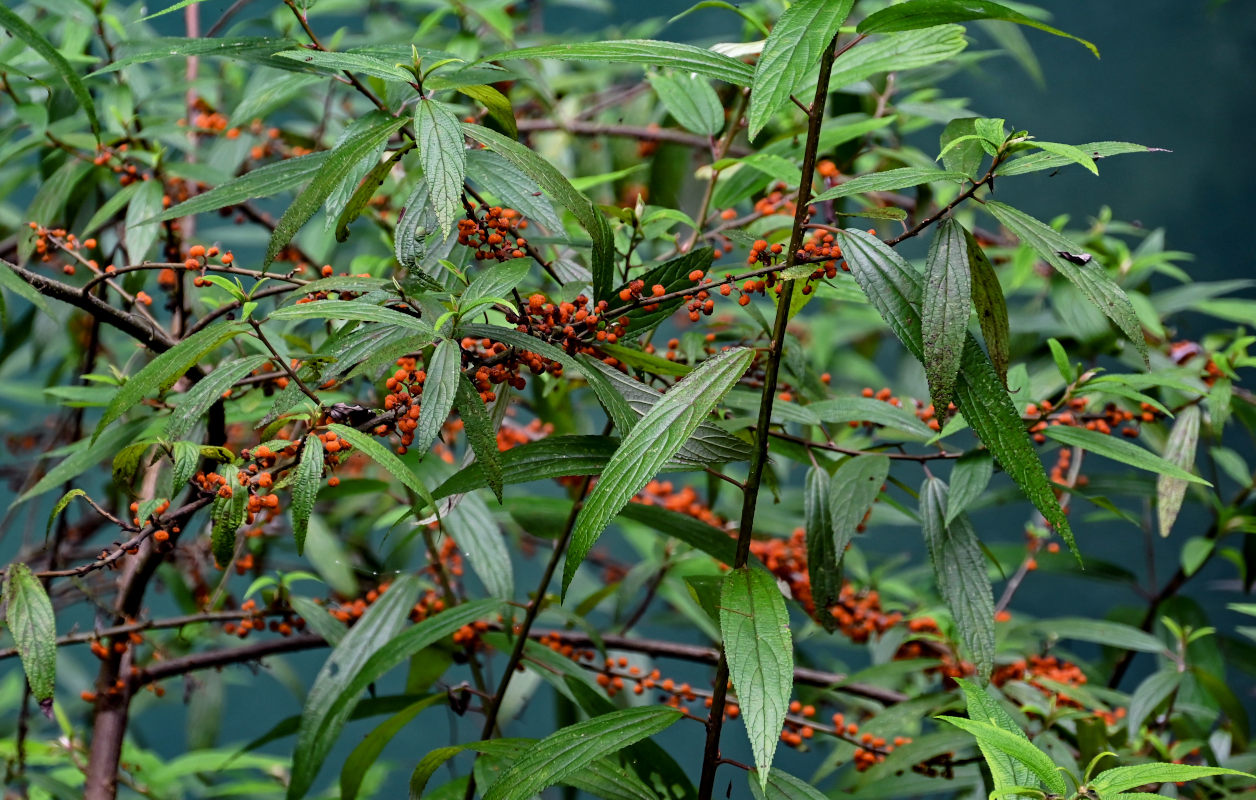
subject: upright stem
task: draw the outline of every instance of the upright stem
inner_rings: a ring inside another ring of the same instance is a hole
[[[763,470],[766,465],[772,407],[776,392],[781,356],[795,281],[787,279],[781,288],[765,372],[755,436],[755,449],[745,484],[734,568],[744,567],[749,557],[752,531]],[[830,75],[834,59],[836,39],[825,48],[821,59],[815,96],[808,113],[808,128],[791,240],[784,269],[794,266],[802,243],[808,218],[808,204],[811,194]],[[721,762],[719,745],[729,678],[727,655],[721,642],[710,711],[706,723],[707,730],[698,800],[712,800],[716,770]]]

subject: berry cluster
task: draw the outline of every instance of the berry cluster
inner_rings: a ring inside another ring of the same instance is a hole
[[[481,261],[490,260],[504,261],[524,257],[527,247],[527,240],[517,232],[528,227],[528,222],[514,209],[497,206],[476,208],[472,203],[467,205],[467,218],[457,221],[458,243],[474,249],[474,258]],[[483,217],[478,216],[482,210]]]
[[[1084,709],[1084,705],[1073,697],[1043,682],[1066,686],[1081,687],[1087,683],[1087,677],[1077,664],[1051,655],[1032,655],[1027,658],[997,667],[991,676],[991,683],[1000,687],[1011,681],[1022,681],[1032,686],[1057,705],[1069,708]],[[1109,725],[1114,725],[1128,713],[1123,706],[1114,710],[1094,709],[1092,713]]]
[[[248,599],[240,606],[240,610],[249,614],[238,622],[226,622],[223,627],[224,633],[246,639],[252,631],[263,631],[268,630],[283,637],[287,637],[305,628],[307,621],[288,608],[262,608],[254,599]],[[268,615],[277,616],[268,622],[266,618]]]

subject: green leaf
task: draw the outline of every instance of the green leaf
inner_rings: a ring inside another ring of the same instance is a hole
[[[978,141],[969,137],[975,136],[977,117],[962,117],[949,121],[939,138],[940,157],[946,170],[956,172],[975,180],[979,168],[985,157],[984,150]]]
[[[121,426],[106,433],[97,440],[83,439],[58,451],[69,453],[66,457],[15,500],[11,505],[16,505],[76,478],[89,469],[110,458],[125,442],[132,441],[139,432],[137,424]]]
[[[1044,430],[1045,436],[1065,444],[1080,447],[1086,451],[1112,459],[1133,467],[1188,482],[1211,486],[1211,484],[1163,458],[1118,437],[1074,426],[1054,425]]]
[[[861,33],[879,33],[927,28],[948,23],[976,20],[990,20],[1005,21],[1027,26],[1055,35],[1071,39],[1083,45],[1098,58],[1100,53],[1092,43],[1067,33],[1006,7],[988,0],[909,0],[881,10],[865,18],[856,29]]]
[[[648,706],[612,712],[560,729],[527,749],[484,793],[484,800],[524,800],[578,772],[592,762],[614,753],[665,729],[681,717],[680,711],[660,706]]]
[[[164,437],[169,440],[183,440],[214,403],[223,399],[222,395],[239,380],[270,360],[270,356],[256,355],[227,361],[199,381],[184,395],[167,422]],[[183,481],[175,481],[176,485],[182,485]]]
[[[832,423],[869,422],[896,430],[921,439],[928,439],[934,437],[934,432],[910,411],[872,398],[856,397],[841,397],[812,403],[805,408],[822,421]]]
[[[351,320],[375,322],[412,329],[420,333],[434,335],[431,326],[416,316],[358,300],[322,300],[277,309],[269,314],[268,320],[297,320],[312,319]]]
[[[1071,617],[1042,620],[1035,624],[1035,629],[1046,635],[1058,638],[1092,642],[1112,647],[1151,653],[1163,653],[1166,649],[1165,645],[1156,637],[1130,625],[1104,620]]]
[[[1080,164],[1093,174],[1098,175],[1098,169],[1090,155],[1081,149],[1072,145],[1034,140],[1027,143],[1042,150],[1066,159],[1071,163]]]
[[[1197,404],[1183,409],[1176,418],[1165,449],[1165,459],[1177,467],[1184,470],[1193,469],[1200,430],[1201,411]],[[1162,473],[1157,477],[1157,511],[1160,534],[1163,538],[1169,535],[1183,503],[1188,481]]]
[[[776,112],[788,101],[791,94],[815,69],[825,48],[832,46],[833,39],[853,7],[853,0],[798,0],[784,11],[768,36],[756,65],[748,115],[748,135],[753,140]]]
[[[523,444],[500,453],[503,483],[507,485],[566,476],[599,474],[617,449],[617,441],[608,437],[585,435],[558,435]],[[463,494],[488,485],[481,463],[473,463],[451,476],[432,493],[437,500],[457,494]]]
[[[1003,385],[1007,386],[1007,372],[1010,359],[1010,330],[1007,306],[1001,285],[992,264],[980,245],[969,231],[963,228],[966,245],[969,271],[971,280],[972,304],[977,313],[978,320],[990,359]]]
[[[127,256],[131,263],[138,264],[146,260],[152,247],[161,231],[161,227],[152,219],[162,210],[163,187],[160,181],[151,180],[142,182],[141,187],[130,200],[125,217],[125,240]]]
[[[612,404],[618,409],[610,414],[623,435],[634,426],[638,418],[648,413],[664,395],[651,387],[590,357],[583,356],[578,359],[583,373],[590,379],[590,385],[605,405]],[[677,462],[702,465],[748,460],[751,454],[750,445],[711,422],[702,422],[674,456]],[[625,418],[622,425],[616,415],[624,416],[620,407],[624,403],[632,413],[632,420]],[[601,378],[601,391],[593,382],[594,375]],[[603,394],[614,395],[621,403],[617,403],[609,397],[603,398]]]
[[[377,762],[387,744],[425,709],[447,702],[449,696],[444,693],[431,695],[413,703],[383,722],[362,740],[348,756],[341,770],[339,782],[342,800],[355,800],[367,771]]]
[[[962,181],[968,178],[967,173],[958,171],[944,171],[933,168],[904,167],[864,175],[852,178],[815,196],[811,202],[816,203],[869,192],[891,191],[937,181]]]
[[[508,601],[514,595],[514,582],[511,558],[503,537],[503,533],[485,503],[478,494],[471,493],[464,496],[460,502],[441,519],[446,532],[453,538],[490,595]]]
[[[303,797],[315,779],[344,722],[359,698],[360,689],[355,685],[374,655],[386,646],[393,646],[400,638],[421,587],[419,580],[413,575],[402,575],[366,611],[329,655],[306,696],[293,757],[291,780],[287,795],[292,800]],[[467,606],[461,606],[430,618],[404,631],[410,634],[430,623],[451,619]]]
[[[1138,350],[1145,363],[1149,363],[1146,342],[1134,308],[1127,295],[1095,259],[1090,258],[1083,264],[1077,264],[1063,258],[1060,253],[1083,254],[1079,246],[1049,226],[1013,207],[991,200],[982,204],[982,208],[987,211],[1075,286],[1126,335]]]
[[[993,475],[993,461],[988,451],[974,450],[963,455],[956,463],[951,476],[946,513],[946,525],[950,523],[984,493]]]
[[[6,6],[0,6],[0,26],[38,53],[56,72],[61,80],[74,96],[78,105],[86,114],[94,137],[99,143],[101,130],[93,99],[79,75],[57,48],[21,17]]]
[[[476,276],[463,292],[459,300],[459,309],[469,307],[481,300],[506,296],[520,284],[527,276],[532,264],[531,258],[521,258],[503,262]]]
[[[337,242],[345,242],[349,237],[349,226],[362,214],[397,162],[413,148],[408,144],[390,153],[389,157],[380,161],[370,169],[337,215],[334,222],[335,235]]]
[[[843,54],[836,62],[831,76],[830,89],[834,91],[882,72],[901,71],[927,66],[952,57],[963,51],[967,45],[964,28],[958,25],[943,25],[922,30],[888,34],[876,40],[867,41]]]
[[[1044,151],[1023,155],[1002,163],[996,170],[997,176],[1007,176],[1023,174],[1050,169],[1056,169],[1074,163],[1074,159],[1065,155]],[[1150,152],[1169,152],[1160,148],[1154,148],[1132,143],[1103,141],[1077,145],[1076,148],[1094,159],[1127,153]]]
[[[294,50],[285,50],[275,53],[275,57],[290,59],[329,72],[336,73],[341,71],[359,73],[386,80],[414,83],[414,75],[404,68],[380,58],[362,53],[334,52],[303,48]]]
[[[1184,782],[1219,775],[1236,775],[1255,780],[1256,776],[1236,770],[1218,767],[1167,763],[1151,763],[1107,769],[1091,780],[1090,787],[1101,795],[1109,795],[1147,784]]]
[[[483,400],[465,374],[460,374],[455,399],[459,414],[464,423],[467,439],[486,483],[501,504],[504,481],[501,457],[493,424]]]
[[[959,408],[966,420],[1002,467],[1061,536],[1073,552],[1077,552],[1072,532],[1018,412],[990,362],[971,334],[965,341],[956,393]],[[841,232],[837,237],[853,276],[895,334],[918,360],[924,359],[918,308],[922,293],[921,278],[898,254],[874,236],[857,230]]]
[[[330,614],[328,608],[315,602],[310,598],[298,596],[290,596],[289,602],[293,609],[305,619],[309,628],[323,638],[333,647],[339,644],[347,634],[348,630],[345,625]],[[295,733],[298,727],[299,717],[294,717],[292,723],[291,733]]]
[[[837,622],[829,611],[839,600],[842,580],[840,568],[840,558],[844,553],[844,548],[837,550],[834,545],[834,527],[832,523],[829,496],[830,475],[822,467],[814,466],[807,470],[804,486],[804,525],[808,571],[814,608],[812,616],[827,630],[831,632],[837,628]]]
[[[159,355],[126,381],[113,397],[103,414],[93,434],[92,441],[96,441],[108,425],[136,406],[151,393],[165,391],[207,354],[249,328],[245,322],[226,322],[210,326],[187,337],[170,349]]]
[[[933,239],[926,262],[926,275],[922,304],[922,333],[925,369],[933,405],[941,414],[950,404],[959,369],[973,303],[968,253],[967,232],[957,220],[949,218],[940,223]]]
[[[238,483],[237,477],[240,472],[235,465],[227,464],[219,468],[218,472],[225,480],[224,485],[230,488],[232,493],[229,497],[215,496],[211,506],[211,552],[217,565],[225,570],[234,558],[238,531],[246,519],[248,491]]]
[[[87,493],[83,489],[77,488],[69,490],[59,499],[50,512],[46,527],[45,540],[50,536],[52,526],[55,520],[75,497],[88,497]]]
[[[301,47],[302,43],[291,39],[270,37],[229,37],[215,38],[193,37],[142,37],[118,43],[117,59],[88,76],[92,77],[113,72],[132,65],[171,58],[185,58],[191,56],[220,57],[254,62],[282,69],[300,70],[304,67],[289,59],[273,56],[278,51]]]
[[[462,195],[466,172],[465,141],[458,117],[448,107],[433,100],[420,100],[415,111],[415,128],[418,141],[420,163],[430,191],[430,198],[443,234],[447,237],[453,233],[456,221],[462,214]]]
[[[641,419],[623,439],[577,517],[564,567],[563,588],[564,595],[577,568],[612,518],[675,454],[744,373],[753,359],[753,351],[743,348],[733,348],[709,359],[670,389]]]
[[[793,688],[793,647],[784,599],[774,577],[764,571],[743,567],[731,571],[725,576],[720,601],[720,627],[730,675],[735,690],[758,770],[760,788],[766,790],[769,773]]]
[[[704,48],[672,42],[649,40],[619,40],[540,46],[506,51],[481,59],[485,61],[502,61],[532,58],[645,64],[657,67],[668,67],[685,72],[693,72],[740,86],[751,86],[754,74],[751,67],[738,60]]]
[[[302,555],[309,523],[315,500],[321,485],[324,465],[324,450],[322,442],[317,435],[306,435],[301,448],[300,460],[294,472],[291,485],[292,501],[291,509],[294,538],[298,555]]]
[[[43,586],[25,563],[13,562],[5,571],[3,594],[6,610],[5,621],[16,644],[19,656],[32,693],[49,715],[55,686],[56,660],[56,641],[55,618],[51,602]]]
[[[174,206],[157,217],[157,221],[165,221],[236,205],[255,198],[272,196],[282,191],[304,183],[319,172],[330,155],[328,150],[286,159],[261,166]]]
[[[461,346],[453,339],[444,339],[436,347],[426,366],[427,377],[424,383],[420,415],[414,434],[413,448],[422,453],[426,452],[438,436],[452,409],[461,374]]]
[[[964,692],[969,719],[988,724],[1028,741],[1028,737],[998,701],[992,690],[962,678],[956,678],[956,682]],[[1022,763],[978,738],[978,746],[990,770],[994,782],[993,791],[998,792],[1021,786],[1031,786],[1035,783],[1032,772]]]
[[[507,135],[514,137],[518,136],[517,123],[509,99],[499,91],[491,86],[483,84],[477,85],[468,85],[456,87],[456,91],[478,102],[485,107],[490,117],[504,129]]]
[[[890,468],[890,459],[883,455],[864,455],[850,458],[842,462],[832,476],[827,487],[829,515],[829,546],[834,554],[835,569],[841,565],[845,551],[873,506],[888,476]],[[831,606],[831,603],[824,607],[825,614]]]
[[[714,136],[724,128],[724,109],[719,97],[706,78],[692,73],[678,72],[673,74],[647,73],[647,79],[666,109],[682,127],[700,135]]]
[[[349,427],[336,423],[327,426],[328,430],[333,431],[339,436],[387,471],[409,489],[430,502],[432,502],[430,493],[414,473],[391,451],[370,435]]]
[[[394,117],[378,112],[372,112],[357,121],[340,144],[333,149],[314,178],[296,198],[277,222],[268,244],[263,266],[268,266],[290,242],[300,228],[313,216],[332,193],[363,159],[371,155],[405,124],[406,119]]]
[[[985,722],[949,716],[941,716],[936,718],[949,723],[975,736],[979,742],[1010,757],[1027,767],[1049,792],[1059,795],[1068,794],[1065,782],[1050,758],[1025,738]]]
[[[593,252],[591,267],[595,299],[608,299],[614,274],[615,249],[611,229],[606,220],[586,197],[578,192],[556,168],[530,149],[482,126],[464,123],[463,130],[469,137],[485,145],[528,176],[572,213],[580,224],[592,236]],[[522,51],[513,51],[516,56]]]
[[[954,619],[962,640],[976,668],[976,673],[983,683],[988,679],[994,663],[995,647],[993,594],[985,561],[976,533],[966,515],[960,513],[948,524],[946,515],[947,485],[939,479],[931,477],[925,480],[920,492],[922,528],[930,555],[938,588]]]
[[[1154,710],[1180,686],[1184,674],[1175,669],[1162,669],[1153,673],[1143,680],[1130,696],[1129,711],[1126,725],[1131,739],[1135,739],[1139,734],[1142,724]]]
[[[827,796],[808,783],[773,767],[768,773],[766,781],[762,784],[755,778],[759,771],[747,772],[748,785],[755,800],[827,800]]]

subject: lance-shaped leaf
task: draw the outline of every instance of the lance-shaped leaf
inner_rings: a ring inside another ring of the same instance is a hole
[[[46,713],[50,714],[55,685],[56,659],[56,641],[55,618],[51,602],[43,586],[26,564],[16,562],[9,565],[5,572],[3,595],[6,608],[5,620],[17,646],[18,653],[32,693]]]
[[[306,696],[293,761],[292,777],[288,793],[289,798],[302,797],[315,778],[343,720],[336,717],[333,710],[373,655],[400,634],[407,624],[408,616],[419,593],[420,585],[416,576],[404,575],[395,581],[368,609],[329,655]]]
[[[472,450],[485,481],[500,503],[504,484],[501,457],[493,424],[483,400],[470,381],[464,374],[460,374],[455,399],[460,416],[464,424],[468,442]]]
[[[514,579],[511,559],[500,528],[483,499],[477,494],[472,493],[464,496],[461,502],[444,516],[442,523],[447,533],[452,537],[491,596],[507,600],[514,594]]]
[[[948,524],[983,494],[993,475],[993,461],[988,451],[974,450],[963,455],[957,460],[951,476],[946,513],[946,520]]]
[[[361,301],[323,300],[276,309],[268,316],[269,320],[292,320],[315,319],[368,321],[408,328],[420,333],[434,334],[430,325],[417,317],[381,306]]]
[[[268,244],[263,264],[267,267],[291,241],[297,232],[318,210],[327,199],[362,160],[376,151],[395,132],[405,124],[406,119],[393,117],[379,112],[373,112],[355,123],[342,143],[333,149],[315,177],[296,198],[277,222]]]
[[[153,181],[144,181],[142,187],[131,197],[125,216],[125,241],[127,256],[132,263],[139,264],[146,260],[152,247],[161,231],[161,227],[152,219],[162,210],[163,194],[162,183]]]
[[[446,703],[449,697],[448,693],[436,693],[414,702],[379,725],[358,744],[346,759],[340,773],[339,782],[342,800],[355,800],[367,771],[376,763],[383,750],[392,739],[424,710],[433,706]],[[321,615],[327,616],[324,610]]]
[[[502,61],[531,58],[644,64],[659,67],[670,67],[681,71],[698,73],[740,86],[750,86],[753,78],[753,70],[743,62],[717,52],[692,45],[657,40],[619,40],[615,41],[589,42],[523,48],[502,52],[482,59],[486,61]]]
[[[524,800],[582,770],[591,763],[627,747],[667,728],[682,716],[678,711],[660,706],[647,706],[603,714],[561,729],[531,746],[504,771],[484,793],[484,800]]]
[[[92,437],[93,443],[108,425],[136,406],[151,393],[164,391],[170,387],[205,355],[248,328],[247,323],[234,322],[213,325],[187,337],[171,348],[158,356],[133,376],[118,390],[105,410]]]
[[[903,167],[851,178],[825,191],[813,198],[812,202],[820,202],[870,192],[891,191],[937,181],[962,181],[968,177],[967,173],[955,171],[944,171],[929,167]]]
[[[976,240],[968,230],[962,228],[965,238],[971,287],[972,304],[977,313],[979,323],[991,361],[1002,383],[1006,386],[1010,354],[1010,328],[1006,302],[1001,285],[992,264]]]
[[[622,402],[638,417],[648,413],[664,395],[660,392],[596,359],[584,356],[578,359],[583,373],[590,379],[590,384],[623,433],[632,428],[637,422],[625,418],[622,425],[616,415],[622,416]],[[674,456],[677,462],[703,465],[746,460],[750,458],[751,448],[749,444],[710,422],[702,422]],[[599,376],[604,380],[595,385],[593,375]],[[621,403],[606,394],[615,395]]]
[[[1192,474],[1176,464],[1121,438],[1078,427],[1058,425],[1048,427],[1044,432],[1048,437],[1065,444],[1080,447],[1085,450],[1120,462],[1133,467],[1188,482],[1211,486],[1209,482]]]
[[[336,423],[327,426],[329,430],[334,431],[342,439],[349,443],[400,481],[404,486],[430,503],[435,504],[431,494],[414,473],[397,456],[378,441],[369,435],[350,427]]]
[[[1150,763],[1130,766],[1117,767],[1103,771],[1091,781],[1090,787],[1104,797],[1108,797],[1132,788],[1148,784],[1184,782],[1219,775],[1235,775],[1252,779],[1256,776],[1232,769],[1216,767],[1169,763]]]
[[[1023,765],[1031,772],[1036,780],[1051,793],[1059,795],[1067,795],[1067,789],[1063,776],[1057,771],[1051,758],[1023,737],[989,723],[968,719],[949,716],[941,716],[936,718],[949,723],[975,736],[979,743],[1004,754]]]
[[[1057,168],[1073,163],[1073,159],[1067,156],[1046,151],[1029,153],[1009,160],[1001,164],[996,170],[997,176],[1016,175]],[[1154,148],[1132,143],[1103,141],[1082,144],[1075,147],[1093,159],[1097,159],[1120,154],[1144,152],[1170,152],[1162,148]]]
[[[872,14],[860,23],[857,30],[861,33],[879,33],[927,28],[944,24],[977,20],[991,20],[1011,22],[1077,41],[1099,58],[1099,50],[1090,42],[1067,33],[1005,6],[986,0],[908,0]]]
[[[74,96],[78,106],[84,110],[93,134],[99,143],[100,137],[100,126],[93,99],[78,73],[58,49],[26,21],[7,6],[0,6],[0,26],[34,50],[54,69],[61,80]]]
[[[1054,229],[1020,210],[992,200],[981,205],[987,211],[1032,249],[1041,258],[1067,279],[1120,329],[1136,347],[1144,361],[1148,364],[1148,351],[1142,328],[1130,299],[1095,258],[1067,260],[1063,254],[1082,254],[1082,248]]]
[[[420,452],[426,452],[435,440],[452,409],[461,373],[461,349],[458,343],[450,339],[444,339],[436,347],[426,366],[427,377],[424,383],[420,415],[414,434],[413,448]]]
[[[304,48],[296,50],[285,50],[273,54],[279,58],[287,58],[318,69],[334,73],[343,71],[359,73],[391,81],[414,82],[414,75],[396,64],[375,56],[359,53],[320,51]]]
[[[730,571],[725,577],[720,598],[720,628],[731,678],[752,748],[761,788],[765,787],[788,707],[793,685],[793,648],[784,599],[774,577],[764,571],[744,567]]]
[[[590,234],[593,242],[591,267],[595,299],[608,299],[614,274],[614,262],[615,252],[612,232],[606,219],[593,205],[589,199],[576,190],[562,173],[546,160],[528,148],[495,132],[481,126],[464,123],[462,127],[467,136],[483,144],[500,155],[534,181],[573,214],[582,227]]]
[[[415,110],[415,129],[418,140],[420,162],[436,215],[444,235],[450,235],[462,209],[462,194],[466,171],[465,142],[458,118],[449,108],[433,100],[420,100]]]
[[[1018,412],[989,360],[975,339],[970,334],[965,341],[956,393],[958,404],[967,421],[1001,465],[1075,553],[1076,546],[1068,519],[1061,510],[1045,471]],[[918,360],[924,359],[919,309],[922,292],[920,275],[884,242],[863,231],[843,231],[836,235],[852,275],[896,336]]]
[[[1028,737],[994,696],[991,690],[966,679],[960,678],[955,680],[964,692],[969,719],[992,725],[1028,742]],[[1030,786],[1034,784],[1033,774],[1025,765],[979,738],[978,745],[995,781],[991,791],[998,792],[1020,786]]]
[[[221,400],[224,392],[255,369],[270,360],[269,356],[257,355],[229,361],[223,364],[195,384],[181,399],[166,425],[165,438],[172,440],[182,440],[214,403]],[[182,481],[176,481],[176,485],[182,485]]]
[[[609,522],[634,495],[670,461],[718,403],[746,371],[754,357],[753,351],[745,348],[733,348],[709,359],[677,383],[637,423],[623,439],[577,517],[564,567],[563,588],[564,595],[576,570]]]
[[[888,476],[891,461],[887,456],[874,454],[850,458],[843,462],[834,473],[828,485],[831,532],[837,565],[840,566],[845,550],[875,502]]]
[[[235,465],[225,464],[218,471],[225,480],[224,486],[232,491],[228,497],[216,496],[211,506],[211,552],[217,565],[225,569],[234,558],[236,543],[236,533],[246,518],[248,491],[238,483],[237,477],[239,470]]]
[[[831,46],[834,37],[851,10],[854,0],[799,0],[786,9],[768,35],[756,66],[748,116],[748,133],[753,140],[775,112],[788,102],[791,94],[815,69],[825,48]]]
[[[261,166],[174,206],[157,217],[158,222],[215,210],[260,197],[269,197],[309,180],[320,170],[330,154],[327,150],[279,161]]]
[[[370,169],[339,212],[334,221],[335,236],[337,241],[344,242],[349,238],[349,226],[363,213],[374,196],[396,164],[412,149],[412,145],[406,145],[392,152],[388,158],[382,160]],[[330,215],[327,222],[332,222]]]
[[[983,554],[975,531],[965,515],[959,514],[948,524],[946,515],[947,487],[942,480],[931,477],[922,485],[920,501],[923,531],[940,593],[950,609],[964,644],[976,667],[977,674],[983,682],[988,679],[994,662],[995,647],[993,594]]]
[[[835,90],[882,72],[901,71],[922,67],[956,56],[966,48],[965,28],[958,25],[943,25],[922,30],[888,34],[865,42],[843,54],[835,63],[831,78],[831,89]]]
[[[291,511],[294,537],[298,555],[303,554],[305,541],[313,506],[321,484],[323,471],[324,446],[318,435],[307,435],[301,447],[300,459],[294,472],[291,486],[292,498]]]
[[[922,305],[922,332],[925,370],[934,407],[942,412],[950,403],[959,369],[972,306],[972,294],[967,243],[964,229],[956,219],[948,218],[938,225],[926,262],[926,274]]]
[[[829,489],[830,475],[822,467],[814,466],[807,471],[804,486],[804,526],[807,551],[807,564],[814,607],[813,616],[825,629],[831,632],[837,628],[837,621],[828,611],[839,599],[841,586],[840,555],[835,549],[833,531],[830,519]]]
[[[1127,725],[1131,735],[1138,735],[1144,721],[1148,719],[1149,714],[1178,689],[1186,673],[1170,668],[1154,672],[1141,682],[1131,695]]]
[[[499,91],[491,86],[484,84],[466,85],[456,87],[456,91],[478,102],[485,107],[490,117],[502,127],[507,135],[516,138],[518,134],[517,123],[509,99]]]
[[[558,435],[523,444],[500,453],[503,484],[509,485],[566,476],[599,474],[617,449],[617,442],[614,438],[592,435]],[[433,495],[437,500],[488,486],[484,466],[477,462],[462,469],[436,488]]]
[[[1165,449],[1165,459],[1177,467],[1187,471],[1193,468],[1200,429],[1201,411],[1197,404],[1183,409],[1176,418]],[[1161,473],[1157,480],[1157,506],[1159,529],[1162,537],[1168,536],[1181,508],[1189,481]]]

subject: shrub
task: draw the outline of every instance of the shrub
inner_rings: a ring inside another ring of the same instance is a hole
[[[340,797],[396,791],[380,758],[391,739],[403,740],[410,795],[523,800],[556,785],[612,800],[713,797],[718,769],[745,771],[754,797],[911,796],[942,793],[1102,798],[1251,793],[1246,709],[1224,666],[1252,671],[1251,628],[1219,632],[1182,588],[1210,561],[1251,586],[1253,472],[1231,442],[1256,428],[1253,395],[1238,385],[1253,337],[1221,324],[1197,342],[1177,333],[1183,314],[1226,314],[1227,284],[1194,284],[1162,237],[1099,212],[1087,225],[1043,221],[997,199],[994,186],[1155,149],[1125,142],[1051,143],[940,95],[937,81],[971,61],[964,24],[982,21],[1014,45],[1023,34],[1069,36],[1083,59],[1095,46],[1047,25],[1039,8],[950,0],[710,4],[738,17],[741,38],[710,47],[625,35],[574,44],[542,33],[539,3],[284,4],[262,12],[237,2],[201,34],[202,7],[188,0],[147,18],[138,4],[3,8],[5,127],[4,361],[29,424],[10,426],[19,489],[13,513],[47,518],[47,535],[7,533],[16,556],[4,571],[5,618],[27,681],[6,683],[16,736],[4,745],[9,783],[32,796],[305,796],[338,768]],[[275,723],[281,701],[227,726],[221,701],[245,690],[229,668],[320,650],[298,716]],[[185,751],[137,732],[178,677],[189,708]],[[1142,606],[1034,615],[1105,580],[1142,591]],[[1096,535],[1154,559],[1168,536],[1181,557],[1148,571],[1086,555]],[[417,722],[443,713],[475,722],[439,745]],[[559,721],[547,730],[513,721],[525,702],[553,705]],[[355,747],[347,722],[383,717]],[[237,730],[259,720],[270,732],[244,745]],[[449,760],[454,780],[427,789]],[[175,19],[188,36],[157,37]],[[895,529],[919,529],[916,551]]]

